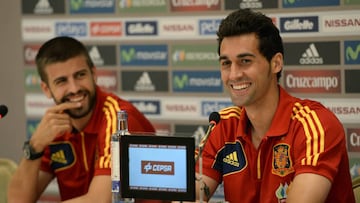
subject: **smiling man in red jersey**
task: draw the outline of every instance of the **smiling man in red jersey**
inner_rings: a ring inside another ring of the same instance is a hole
[[[54,100],[55,105],[47,109],[39,124],[30,139],[24,143],[24,157],[21,161],[18,168],[11,181],[8,192],[8,203],[15,203],[36,202],[51,181],[56,178],[58,183],[61,200],[67,203],[83,202],[90,203],[111,203],[111,159],[110,148],[111,134],[116,131],[117,119],[117,111],[124,110],[128,112],[128,124],[129,132],[143,132],[154,133],[155,129],[149,121],[129,102],[120,98],[112,93],[106,92],[96,85],[96,69],[84,45],[76,39],[64,36],[54,38],[43,44],[36,57],[36,62],[41,81],[41,87],[45,95]],[[139,199],[135,202],[144,202]]]
[[[218,48],[221,76],[224,85],[231,97],[234,106],[220,110],[221,119],[210,135],[204,147],[203,154],[203,181],[196,181],[198,198],[202,190],[205,201],[209,199],[221,182],[224,186],[225,200],[232,203],[330,203],[354,203],[344,129],[341,123],[332,112],[318,102],[310,100],[293,97],[279,85],[279,81],[283,67],[283,43],[278,30],[270,18],[261,13],[252,11],[248,9],[241,9],[231,13],[221,23],[217,33],[218,39]]]

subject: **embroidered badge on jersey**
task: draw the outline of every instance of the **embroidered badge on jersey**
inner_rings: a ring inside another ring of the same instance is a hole
[[[213,168],[219,171],[224,175],[228,175],[232,173],[240,171],[246,167],[247,165],[246,155],[240,142],[236,142],[232,143],[226,143],[224,147],[218,152]]]
[[[72,164],[73,164],[75,159],[74,154],[72,147],[70,143],[58,143],[50,145],[51,159],[51,167],[54,171],[63,169],[64,168],[68,167]]]
[[[273,147],[273,160],[272,173],[279,176],[283,177],[293,172],[294,172],[290,155],[290,146],[287,144],[278,144]]]

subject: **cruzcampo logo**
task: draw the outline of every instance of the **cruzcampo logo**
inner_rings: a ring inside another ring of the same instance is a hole
[[[75,11],[80,9],[81,8],[83,4],[83,0],[71,0],[70,3],[71,6],[71,10],[75,10]]]
[[[184,74],[180,77],[178,76],[174,76],[173,81],[174,88],[178,89],[182,89],[184,88],[186,84],[188,84],[189,79],[188,75]]]
[[[122,50],[121,53],[122,60],[127,63],[131,62],[135,57],[136,52],[135,48],[131,48],[127,51],[128,50]]]

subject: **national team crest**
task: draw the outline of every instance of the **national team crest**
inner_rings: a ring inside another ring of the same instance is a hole
[[[283,177],[293,172],[294,172],[290,155],[290,146],[286,144],[278,144],[273,147],[273,162],[272,173],[279,176]]]

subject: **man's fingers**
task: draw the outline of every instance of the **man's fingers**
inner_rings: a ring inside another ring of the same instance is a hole
[[[64,124],[63,125],[59,125],[55,127],[54,132],[56,132],[56,136],[60,136],[64,134],[63,133],[67,132],[71,132],[73,127],[71,126],[73,125]]]
[[[81,107],[81,103],[77,102],[64,102],[66,103],[62,103],[58,105],[56,105],[53,109],[52,107],[52,111],[58,113],[62,113],[64,110],[77,108]]]

